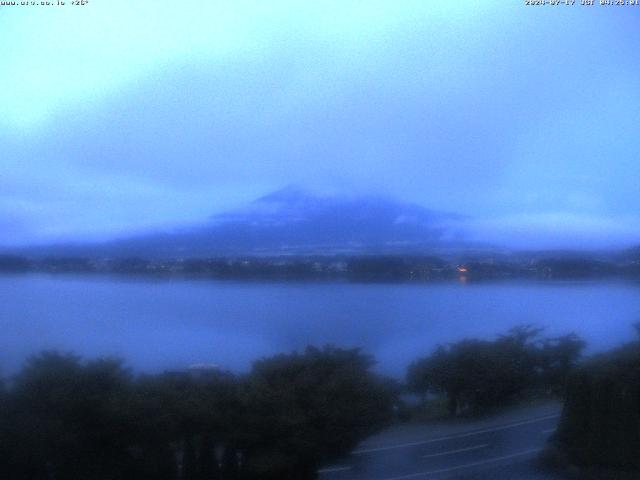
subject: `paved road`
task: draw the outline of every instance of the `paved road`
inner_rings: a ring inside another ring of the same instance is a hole
[[[480,421],[466,423],[397,427],[366,441],[340,464],[326,467],[319,471],[320,480],[388,480],[453,479],[475,480],[492,479],[535,480],[555,480],[559,478],[552,474],[540,471],[536,466],[536,458],[548,438],[554,431],[559,417],[560,407],[557,403],[521,409]]]

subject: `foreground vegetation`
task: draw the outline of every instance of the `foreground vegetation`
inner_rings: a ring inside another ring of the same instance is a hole
[[[470,339],[439,347],[429,356],[417,360],[408,368],[407,383],[410,390],[420,395],[426,407],[429,397],[444,395],[447,402],[449,415],[476,414],[517,401],[526,397],[537,396],[562,395],[566,378],[579,359],[585,343],[574,334],[552,338],[542,337],[542,330],[531,326],[523,326],[515,328],[494,340],[480,340]]]
[[[249,375],[240,377],[214,369],[202,369],[135,378],[116,360],[83,361],[76,356],[46,353],[31,358],[12,383],[3,390],[0,423],[0,478],[21,479],[91,480],[96,479],[297,479],[314,478],[319,464],[351,450],[358,442],[384,425],[391,417],[394,392],[384,380],[371,372],[372,359],[356,350],[328,349],[309,348],[302,354],[281,355],[257,361]]]
[[[360,441],[409,411],[402,408],[399,385],[372,372],[373,359],[356,349],[308,348],[303,352],[279,355],[258,360],[247,375],[236,375],[204,364],[188,370],[136,377],[117,359],[84,360],[74,355],[46,352],[30,358],[17,375],[0,386],[0,478],[61,480],[228,479],[315,479],[318,467],[350,452]],[[579,364],[584,343],[578,336],[544,337],[540,329],[523,325],[492,340],[465,340],[436,348],[431,354],[415,361],[407,370],[407,389],[422,398],[423,408],[430,403],[444,404],[449,415],[475,415],[532,397],[566,396],[565,410],[554,444],[554,456],[574,465],[640,472],[640,340]]]
[[[596,356],[583,364],[569,377],[564,412],[555,439],[553,452],[560,463],[580,466],[585,479],[591,471],[599,478],[640,478],[640,324],[636,324],[639,339],[610,352]],[[622,476],[625,471],[629,476]]]

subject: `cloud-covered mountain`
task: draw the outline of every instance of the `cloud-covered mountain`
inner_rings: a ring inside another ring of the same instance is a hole
[[[457,226],[464,217],[454,214],[433,211],[415,204],[404,203],[380,196],[332,196],[316,195],[295,187],[287,187],[255,200],[243,208],[213,216],[202,224],[174,231],[148,234],[105,243],[64,248],[66,254],[159,257],[197,257],[223,255],[263,255],[349,253],[415,252],[460,243],[456,230]]]

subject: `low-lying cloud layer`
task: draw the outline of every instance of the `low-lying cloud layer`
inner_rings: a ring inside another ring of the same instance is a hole
[[[574,249],[623,248],[640,243],[640,216],[607,216],[581,215],[568,212],[514,215],[485,219],[470,220],[461,228],[472,239],[497,245],[506,245],[514,248],[531,249],[563,248]]]

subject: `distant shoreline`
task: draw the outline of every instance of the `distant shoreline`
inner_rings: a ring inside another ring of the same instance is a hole
[[[498,258],[490,255],[450,259],[431,256],[401,256],[381,255],[330,257],[232,257],[176,259],[60,257],[32,258],[14,255],[0,255],[0,274],[17,274],[40,273],[44,274],[103,275],[122,277],[162,278],[194,280],[307,282],[390,283],[396,284],[467,283],[517,281],[640,281],[640,261],[633,259],[609,260],[571,256],[517,256]]]

